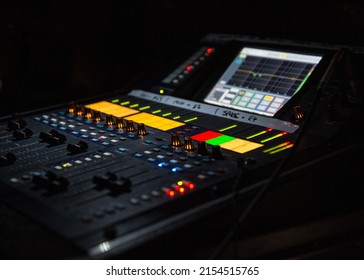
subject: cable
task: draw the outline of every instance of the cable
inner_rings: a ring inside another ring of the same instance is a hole
[[[317,93],[312,104],[312,106],[308,113],[304,122],[297,136],[294,144],[287,154],[285,158],[281,160],[279,164],[268,181],[261,187],[257,195],[252,199],[248,205],[241,214],[236,220],[232,227],[224,237],[210,256],[209,259],[216,259],[221,256],[224,251],[236,234],[241,226],[263,196],[267,191],[267,190],[273,186],[279,177],[283,170],[283,169],[292,156],[299,145],[300,142],[308,125],[311,121],[314,112],[315,112],[318,101],[324,89],[330,80],[333,74],[336,67],[346,51],[344,49],[340,49],[340,50],[336,52],[318,85],[317,90],[316,88]],[[238,182],[234,181],[234,185],[237,185]],[[241,175],[237,177],[240,180]],[[236,191],[236,196],[238,193]],[[237,199],[235,197],[235,202]]]

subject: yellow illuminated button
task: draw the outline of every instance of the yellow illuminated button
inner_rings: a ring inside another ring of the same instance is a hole
[[[265,102],[266,101],[272,101],[273,100],[273,96],[267,95],[264,97]]]
[[[96,111],[99,111],[106,114],[115,116],[116,117],[122,117],[137,113],[138,113],[138,111],[133,109],[127,108],[110,102],[104,101],[103,101],[95,103],[89,104],[84,107],[89,108],[90,108]]]
[[[264,145],[257,143],[241,139],[234,139],[234,140],[221,144],[220,147],[225,149],[230,150],[234,152],[240,153],[242,154],[258,148]]]
[[[147,126],[158,129],[164,131],[166,131],[183,125],[185,124],[177,121],[176,121],[151,114],[143,112],[138,114],[127,117],[124,119],[135,121],[133,122],[139,123],[143,123]]]

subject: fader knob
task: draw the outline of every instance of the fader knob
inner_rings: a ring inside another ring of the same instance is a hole
[[[22,131],[14,130],[13,135],[13,137],[17,139],[18,140],[20,140],[28,138],[32,136],[33,135],[33,131],[31,129],[27,128]]]
[[[77,143],[79,144],[68,144],[67,149],[67,150],[73,154],[80,153],[86,151],[88,148],[88,144],[82,140]]]
[[[192,151],[195,150],[194,143],[193,145],[193,140],[189,137],[185,137],[184,140],[184,150],[188,151]]]
[[[143,136],[148,134],[146,130],[145,125],[144,123],[138,123],[137,126],[137,134]]]
[[[24,128],[27,124],[25,120],[21,119],[20,119],[16,121],[9,121],[7,124],[7,128],[11,130],[15,130],[17,129]]]
[[[9,152],[3,156],[0,156],[0,167],[3,166],[11,164],[15,162],[16,161],[16,157],[13,153]]]

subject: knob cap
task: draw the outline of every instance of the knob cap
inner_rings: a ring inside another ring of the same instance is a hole
[[[83,116],[84,112],[83,114],[83,108],[79,105],[77,105],[75,111],[77,117],[79,117]]]
[[[223,159],[224,157],[222,153],[222,150],[220,146],[218,144],[217,146],[213,146],[212,148],[212,152],[211,157],[215,159]]]
[[[203,142],[198,142],[198,144],[197,153],[201,155],[210,155],[210,152],[208,150],[207,145],[205,141],[201,141]]]
[[[172,134],[171,137],[171,146],[176,147],[181,147],[182,145],[180,137],[181,136],[177,133],[178,134]]]
[[[92,109],[90,108],[85,108],[84,113],[84,118],[88,120],[91,120],[93,115],[92,113]]]
[[[94,111],[94,121],[96,122],[100,122],[102,120],[100,111]]]
[[[138,123],[137,126],[137,134],[143,136],[148,134],[146,130],[145,125],[144,123]]]
[[[301,107],[299,106],[295,106],[294,109],[294,118],[296,122],[299,122],[303,120],[304,119],[304,115]]]
[[[189,137],[185,137],[184,140],[184,150],[188,151],[192,151],[195,150],[194,143],[193,145],[193,140]]]
[[[122,129],[126,128],[126,126],[122,118],[117,118],[116,121],[116,126],[118,129]]]
[[[136,130],[135,125],[134,127],[134,122],[131,120],[127,120],[126,128],[126,132],[135,132]]]
[[[114,123],[113,116],[111,115],[110,115],[106,116],[106,118],[105,125],[110,127],[114,125]]]

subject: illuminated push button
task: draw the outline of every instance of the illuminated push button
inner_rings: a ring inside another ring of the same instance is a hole
[[[132,198],[129,200],[130,204],[135,205],[139,205],[140,204],[140,200],[136,198]]]
[[[193,166],[189,164],[185,164],[184,163],[183,168],[187,169],[191,169]]]
[[[150,201],[150,199],[151,199],[149,195],[145,194],[143,194],[139,197],[143,200],[146,201]]]
[[[159,191],[153,190],[151,193],[152,196],[155,197],[159,197],[161,194]]]

